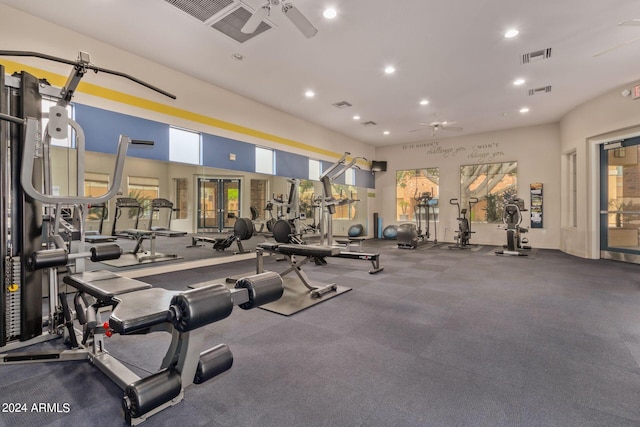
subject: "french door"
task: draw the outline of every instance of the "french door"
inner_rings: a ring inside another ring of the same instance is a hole
[[[197,222],[197,228],[198,232],[221,232],[227,229],[232,229],[240,212],[240,179],[230,179],[208,178],[198,177],[197,192],[198,207]]]

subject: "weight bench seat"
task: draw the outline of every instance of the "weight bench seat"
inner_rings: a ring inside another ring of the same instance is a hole
[[[101,304],[114,305],[118,302],[114,300],[115,296],[123,294],[151,288],[152,286],[148,284],[134,279],[123,277],[109,271],[102,270],[96,271],[71,274],[64,277],[63,281],[69,285],[96,298]]]
[[[277,246],[276,251],[284,255],[297,255],[309,257],[329,257],[338,256],[341,252],[339,248],[328,246],[305,245],[291,244],[281,244]]]
[[[115,332],[123,335],[130,334],[145,330],[161,323],[167,322],[167,313],[173,296],[181,292],[175,291],[170,291],[160,288],[150,288],[124,294],[113,297],[117,304],[110,316],[109,321],[109,326]]]

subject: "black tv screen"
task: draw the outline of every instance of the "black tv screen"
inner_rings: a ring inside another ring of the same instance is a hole
[[[377,161],[373,160],[371,166],[371,171],[374,172],[383,172],[387,170],[387,162],[385,161]]]

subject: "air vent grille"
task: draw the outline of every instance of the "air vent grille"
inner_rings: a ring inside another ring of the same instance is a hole
[[[211,27],[241,44],[259,35],[272,28],[272,26],[263,21],[259,25],[255,32],[251,34],[245,34],[241,32],[241,29],[251,16],[252,12],[242,6],[241,6],[225,16],[213,23]]]
[[[352,107],[352,104],[346,101],[342,101],[331,104],[337,108],[343,109],[344,108]]]
[[[528,95],[531,96],[538,94],[548,93],[551,92],[552,87],[549,85],[550,86],[541,87],[533,89],[529,89],[528,91]]]
[[[548,48],[546,49],[540,50],[528,53],[522,55],[522,64],[526,64],[539,61],[550,58],[552,49]]]
[[[373,126],[377,125],[377,123],[373,121],[364,121],[366,122],[362,122],[361,124],[366,127]]]
[[[234,3],[234,0],[164,0],[169,4],[198,19],[203,22],[204,22],[227,7]]]

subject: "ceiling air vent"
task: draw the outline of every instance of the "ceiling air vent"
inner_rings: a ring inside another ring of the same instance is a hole
[[[243,43],[265,32],[274,27],[265,20],[261,22],[255,32],[250,34],[245,34],[241,32],[241,29],[253,14],[253,11],[249,10],[244,4],[238,3],[236,8],[235,8],[228,13],[221,16],[209,23],[211,27],[239,43]]]
[[[373,126],[377,125],[377,123],[373,121],[365,121],[367,122],[362,122],[361,124],[366,127]]]
[[[213,16],[219,13],[224,9],[234,3],[234,0],[164,0],[169,4],[198,19],[203,22],[205,22]]]
[[[342,101],[331,104],[336,107],[341,109],[351,107],[352,105],[352,104],[346,101]]]
[[[529,89],[528,91],[528,95],[531,96],[538,94],[548,93],[551,92],[551,86],[549,85],[550,86],[541,87],[533,89]]]
[[[546,49],[540,50],[528,53],[522,55],[522,64],[526,64],[543,60],[551,57],[551,47]]]

